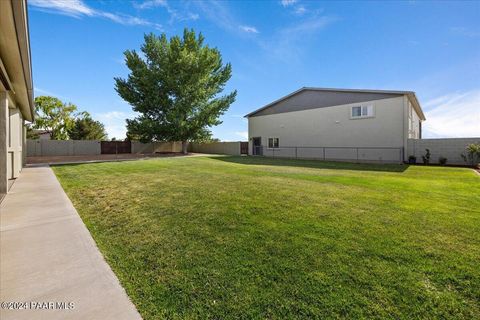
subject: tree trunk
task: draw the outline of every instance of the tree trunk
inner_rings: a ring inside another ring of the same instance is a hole
[[[188,153],[187,150],[188,146],[188,142],[186,141],[182,141],[182,152],[183,154],[187,154]]]

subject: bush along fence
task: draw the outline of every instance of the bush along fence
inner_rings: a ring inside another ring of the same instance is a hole
[[[468,146],[474,144],[480,144],[480,137],[478,138],[457,138],[435,139],[410,139],[408,140],[406,157],[410,163],[421,163],[451,165],[472,165],[472,162],[479,161],[475,158],[475,154],[473,159],[469,159],[469,155],[467,149]]]

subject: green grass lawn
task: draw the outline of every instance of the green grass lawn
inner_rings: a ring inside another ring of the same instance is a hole
[[[406,319],[425,318],[480,319],[480,177],[470,169],[395,165],[367,165],[242,157],[194,157],[124,162],[58,166],[54,170],[107,260],[144,319],[238,319],[387,318]]]

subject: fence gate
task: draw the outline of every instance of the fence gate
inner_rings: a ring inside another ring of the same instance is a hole
[[[240,154],[248,154],[248,142],[240,142]]]
[[[131,153],[131,141],[101,141],[101,154],[120,154]]]

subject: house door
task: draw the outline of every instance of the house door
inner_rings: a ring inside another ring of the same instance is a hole
[[[248,154],[248,142],[240,142],[240,154]]]
[[[261,137],[254,137],[253,139],[252,137],[253,147],[252,154],[255,155],[262,155],[263,153],[262,147],[261,144]]]

